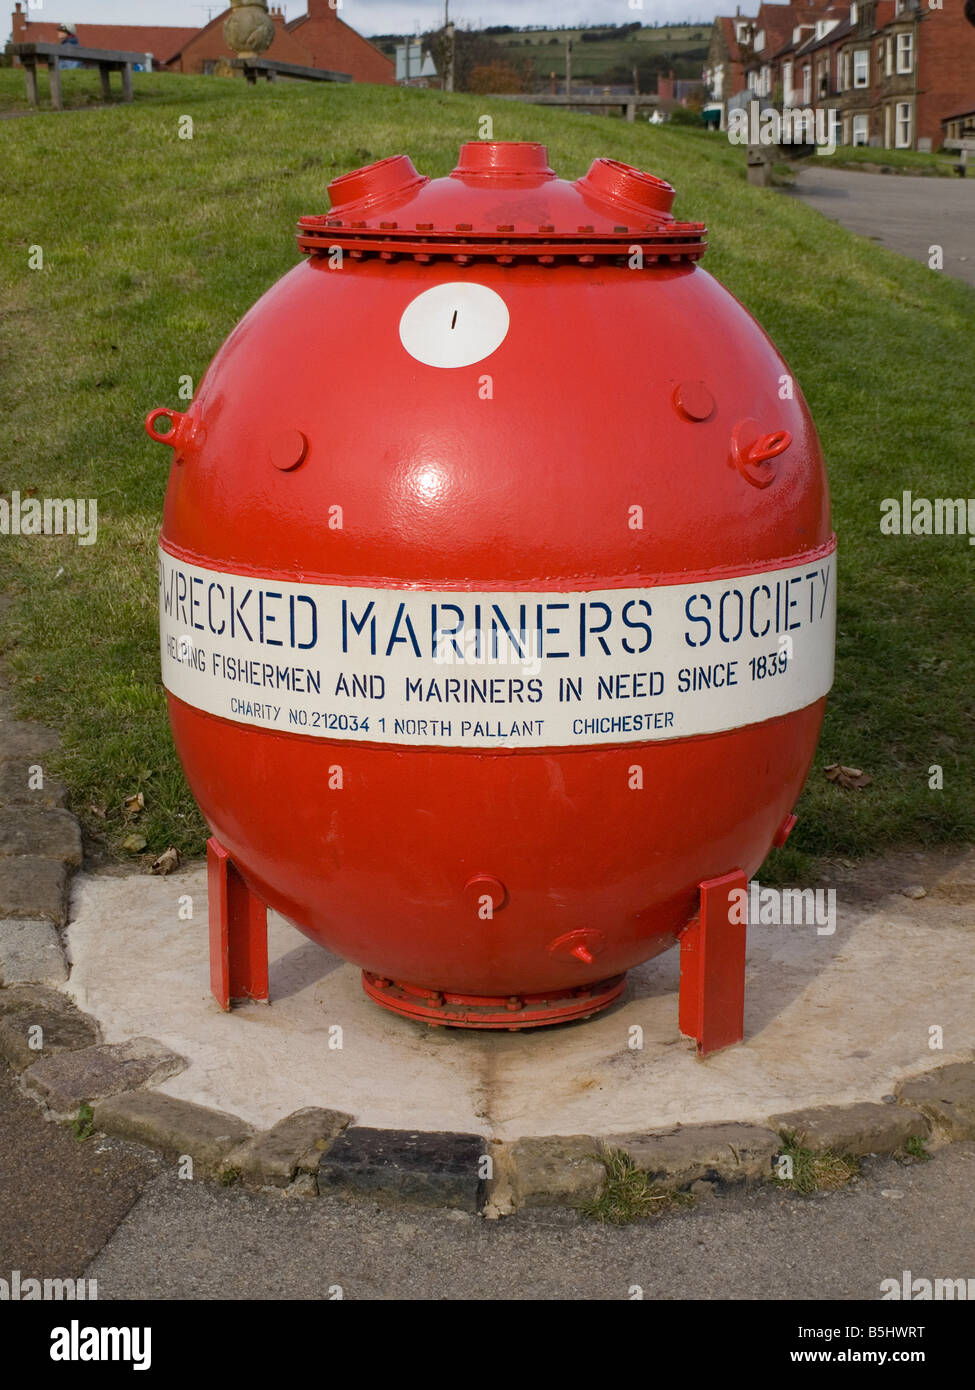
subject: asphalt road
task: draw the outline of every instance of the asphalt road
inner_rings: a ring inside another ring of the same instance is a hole
[[[326,1299],[409,1300],[627,1300],[637,1286],[648,1299],[830,1299],[879,1301],[884,1278],[975,1278],[975,1143],[953,1145],[925,1163],[867,1160],[863,1177],[839,1193],[806,1198],[770,1188],[729,1189],[686,1210],[627,1227],[605,1227],[563,1211],[535,1212],[493,1222],[456,1212],[379,1205],[342,1199],[270,1197],[177,1178],[170,1165],[140,1149],[111,1140],[76,1141],[68,1128],[45,1123],[4,1070],[0,1084],[0,1277],[95,1277],[99,1299]]]
[[[926,265],[932,245],[941,245],[944,255],[944,272],[975,286],[975,168],[966,179],[873,174],[817,167],[814,162],[806,162],[792,194],[843,226]]]

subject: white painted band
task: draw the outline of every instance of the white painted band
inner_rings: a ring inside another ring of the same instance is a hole
[[[193,565],[159,549],[161,665],[166,690],[195,708],[236,722],[334,740],[489,749],[587,746],[683,738],[751,725],[806,707],[827,693],[833,680],[836,598],[836,552],[777,569],[734,577],[641,588],[531,592],[438,591],[303,583],[237,575]]]

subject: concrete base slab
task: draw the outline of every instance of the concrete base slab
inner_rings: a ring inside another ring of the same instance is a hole
[[[767,1123],[769,1117],[814,1106],[879,1102],[906,1078],[970,1056],[975,1043],[975,1015],[970,1007],[975,979],[975,904],[959,886],[974,881],[965,857],[910,855],[866,868],[835,871],[838,918],[834,934],[819,934],[815,926],[750,926],[747,964],[745,1042],[702,1061],[677,1028],[678,951],[674,950],[631,972],[620,1003],[588,1021],[521,1033],[479,1033],[430,1028],[383,1011],[363,995],[358,970],[330,955],[271,913],[269,935],[271,1005],[248,1004],[224,1015],[208,992],[206,871],[199,865],[167,877],[82,875],[76,879],[68,948],[73,967],[67,990],[98,1022],[107,1043],[149,1035],[188,1060],[187,1068],[159,1088],[170,1096],[228,1112],[263,1130],[305,1106],[348,1112],[363,1127],[473,1133],[508,1142],[525,1136],[630,1134],[688,1124]],[[928,890],[923,898],[907,897],[900,889],[922,882]],[[953,874],[951,893],[938,894],[939,875]]]

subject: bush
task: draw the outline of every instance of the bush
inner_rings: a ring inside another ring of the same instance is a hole
[[[693,109],[677,105],[670,113],[670,123],[674,125],[700,127],[703,123],[703,117],[700,109]]]

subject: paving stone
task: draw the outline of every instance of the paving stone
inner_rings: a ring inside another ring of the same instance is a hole
[[[597,1141],[585,1136],[555,1136],[551,1137],[519,1139],[511,1147],[508,1154],[509,1173],[514,1201],[517,1207],[578,1206],[598,1196],[606,1182],[606,1169],[599,1157]]]
[[[637,1168],[648,1173],[658,1186],[675,1189],[687,1187],[698,1180],[733,1182],[764,1179],[771,1176],[773,1157],[781,1146],[778,1135],[766,1127],[744,1124],[679,1126],[671,1130],[619,1135],[603,1140],[606,1150],[622,1149],[629,1155]]]
[[[287,1187],[297,1173],[314,1178],[323,1154],[332,1142],[352,1121],[352,1116],[338,1111],[309,1107],[297,1111],[282,1119],[269,1130],[254,1136],[230,1152],[224,1162],[224,1168],[235,1170],[246,1185]]]
[[[56,860],[32,857],[0,857],[0,917],[45,918],[60,927],[65,924],[67,904],[68,868],[64,863]]]
[[[94,1104],[94,1121],[96,1128],[106,1133],[145,1144],[160,1151],[173,1162],[187,1154],[193,1159],[194,1177],[216,1176],[226,1155],[255,1132],[252,1127],[236,1116],[168,1096],[158,1091],[136,1091],[102,1099]]]
[[[51,921],[36,919],[7,919],[0,919],[0,983],[7,986],[25,983],[42,983],[57,984],[67,979],[68,971],[57,930]]]
[[[81,866],[82,846],[80,828],[76,819],[67,810],[25,805],[0,809],[0,856],[34,856],[44,859],[58,860],[73,867]]]
[[[915,1106],[926,1114],[938,1129],[953,1141],[975,1138],[975,1061],[948,1065],[903,1083],[899,1089],[898,1096],[901,1103]]]
[[[453,1207],[475,1213],[484,1187],[479,1173],[482,1160],[489,1151],[489,1142],[485,1137],[467,1133],[394,1131],[353,1126],[337,1137],[320,1161],[318,1190],[339,1186],[372,1195],[387,1195],[424,1205]]]
[[[97,1024],[94,1019],[82,1013],[68,997],[58,991],[42,985],[23,985],[0,990],[0,1052],[16,1069],[21,1070],[43,1058],[65,1051],[89,1047],[98,1042]],[[40,1027],[39,1046],[31,1046],[31,1040],[39,1036],[31,1031]]]
[[[54,1115],[64,1117],[75,1115],[82,1103],[158,1084],[185,1069],[186,1061],[152,1038],[137,1038],[122,1043],[104,1044],[40,1059],[24,1072],[24,1082],[28,1089],[41,1098]]]
[[[68,799],[67,789],[64,783],[53,777],[48,776],[43,761],[35,758],[5,758],[0,748],[0,805],[27,805],[43,807],[66,807]],[[39,765],[43,772],[42,786],[38,788],[30,785],[32,778],[31,769]]]
[[[60,744],[59,736],[55,730],[35,722],[0,718],[0,756],[6,759],[21,758],[39,761],[42,755],[58,749]]]
[[[845,1106],[814,1107],[773,1116],[769,1122],[774,1130],[795,1132],[804,1147],[817,1151],[831,1150],[836,1153],[863,1156],[867,1154],[890,1154],[900,1152],[911,1137],[925,1138],[930,1133],[930,1123],[920,1111],[902,1106],[866,1102]]]

